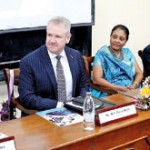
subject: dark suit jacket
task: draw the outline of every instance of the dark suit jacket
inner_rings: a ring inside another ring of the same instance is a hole
[[[146,69],[150,70],[150,64],[149,66],[150,62],[150,44],[144,48],[143,55],[143,61]]]
[[[150,76],[150,44],[144,48],[142,59],[143,59],[144,71],[146,77],[149,76]]]
[[[19,91],[20,101],[26,108],[40,110],[44,110],[56,107],[57,101],[58,100],[57,93],[57,84],[52,64],[45,45],[44,45],[39,48],[33,52],[23,58],[20,63],[20,67],[19,86]],[[82,56],[80,52],[76,50],[72,49],[68,47],[65,47],[65,51],[67,56],[73,80],[73,90],[72,97],[83,96],[85,96],[86,91],[88,91],[88,87],[86,79],[86,77],[84,69]]]

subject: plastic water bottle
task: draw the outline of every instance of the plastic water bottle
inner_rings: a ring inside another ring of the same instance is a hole
[[[86,95],[83,106],[83,113],[84,123],[83,121],[84,129],[87,130],[94,130],[95,126],[95,105],[93,99],[91,95],[91,92],[87,92]]]

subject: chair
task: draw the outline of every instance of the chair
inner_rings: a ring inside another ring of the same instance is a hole
[[[138,53],[138,54],[142,61],[143,67],[143,80],[148,76],[147,73],[147,72],[144,65],[143,58],[143,50],[139,50]]]
[[[15,108],[19,108],[18,109],[26,114],[30,115],[35,113],[36,112],[38,111],[36,110],[31,110],[27,109],[21,105],[21,103],[19,101],[19,97],[15,97],[14,94],[14,86],[18,86],[18,78],[20,71],[18,68],[12,69],[7,69],[9,68],[3,70],[4,72],[5,77],[7,86],[8,96],[8,101],[10,101],[9,107],[10,109],[10,119],[15,119],[14,114],[14,112]]]
[[[90,77],[92,70],[92,63],[94,59],[94,56],[82,56],[84,61],[85,71],[88,83],[92,88],[106,93],[109,95],[116,94],[120,93],[118,91],[110,88],[107,88],[97,85],[96,86],[90,78]]]

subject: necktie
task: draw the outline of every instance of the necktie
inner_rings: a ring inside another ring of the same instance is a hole
[[[62,65],[60,61],[61,57],[62,56],[58,55],[56,56],[57,62],[56,68],[57,80],[57,87],[58,97],[58,101],[63,102],[67,101],[66,100],[66,86],[64,73]]]

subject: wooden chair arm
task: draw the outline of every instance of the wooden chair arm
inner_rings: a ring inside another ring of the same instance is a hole
[[[29,115],[34,114],[38,111],[37,110],[33,110],[27,109],[21,105],[19,101],[19,97],[15,98],[12,98],[12,99],[11,103],[17,108],[23,112]]]
[[[119,92],[120,91],[109,88],[104,87],[97,85],[95,85],[91,80],[88,82],[89,84],[92,88],[97,90],[103,92],[107,93],[109,95],[118,94]]]

